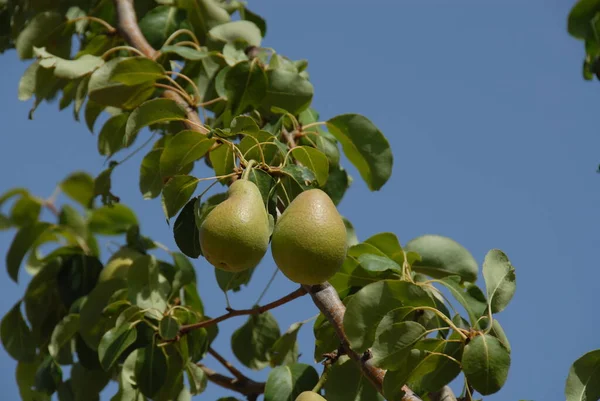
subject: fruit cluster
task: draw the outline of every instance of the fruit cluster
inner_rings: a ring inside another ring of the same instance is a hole
[[[279,269],[291,280],[299,284],[313,285],[325,282],[339,270],[345,258],[347,249],[345,225],[333,202],[326,193],[318,189],[307,190],[296,197],[278,219],[271,235],[269,217],[263,203],[260,191],[254,183],[246,179],[236,180],[229,188],[227,199],[215,207],[208,215],[199,228],[200,245],[204,256],[216,268],[232,272],[239,272],[256,266],[265,255],[271,236],[271,248],[273,257]]]

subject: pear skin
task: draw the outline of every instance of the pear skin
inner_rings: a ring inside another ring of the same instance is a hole
[[[143,254],[129,247],[124,246],[112,255],[105,266],[101,271],[97,282],[102,282],[107,281],[113,278],[127,278],[129,268],[138,257],[143,256]]]
[[[199,229],[199,237],[201,249],[207,261],[217,268],[231,272],[239,272],[256,266],[264,256],[268,247],[270,233],[268,215],[265,209],[260,191],[254,183],[244,179],[235,182],[229,187],[227,199],[215,207],[208,215]]]
[[[294,400],[297,401],[325,401],[327,400],[317,393],[310,391],[304,391]]]
[[[302,193],[295,198],[277,221],[272,237],[271,245],[273,258],[281,271],[291,280],[297,283],[311,285],[322,283],[335,274],[343,264],[347,251],[346,228],[342,219],[334,204],[328,195],[320,189],[312,189]]]

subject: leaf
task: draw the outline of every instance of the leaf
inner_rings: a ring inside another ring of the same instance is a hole
[[[313,332],[315,339],[314,360],[319,362],[325,359],[324,354],[335,351],[339,348],[340,344],[339,338],[337,336],[334,328],[321,312],[315,321],[313,328]]]
[[[94,197],[94,180],[90,175],[84,172],[76,172],[71,174],[60,183],[59,186],[64,193],[72,199],[79,203],[83,206],[87,208],[91,205]]]
[[[112,75],[114,70],[119,63],[126,58],[119,57],[111,60],[93,72],[89,80],[88,87],[89,99],[96,103],[103,106],[111,106],[128,110],[134,109],[150,97],[151,97],[155,90],[153,83],[149,81],[138,85],[129,86],[111,80]]]
[[[352,297],[348,304],[344,319],[344,329],[353,349],[359,352],[363,352],[374,343],[376,327],[385,314],[394,309],[404,306],[412,306],[416,307],[423,306],[436,307],[428,295],[420,286],[407,282],[391,280],[383,280],[365,286]]]
[[[483,263],[483,275],[486,283],[487,295],[491,308],[492,313],[499,313],[506,307],[514,295],[516,288],[516,281],[515,270],[508,258],[502,251],[495,249],[488,252]]]
[[[179,249],[187,256],[193,258],[198,258],[201,254],[199,239],[199,232],[195,221],[194,214],[195,204],[198,200],[198,198],[193,198],[183,208],[176,220],[173,226],[174,236],[175,241]]]
[[[579,39],[595,39],[596,33],[593,24],[594,20],[600,11],[600,0],[579,0],[572,8],[569,14],[567,27],[568,33]]]
[[[400,274],[402,270],[401,266],[396,263],[392,260],[386,256],[381,256],[368,253],[360,255],[357,259],[360,264],[366,271],[373,272],[383,272],[389,270],[393,271]]]
[[[75,363],[71,369],[71,377],[70,379],[73,392],[76,401],[82,401],[99,395],[106,386],[111,378],[111,376],[99,369],[88,369],[80,363]]]
[[[234,155],[231,147],[226,144],[223,144],[218,147],[210,152],[209,157],[212,166],[215,172],[216,176],[221,176],[229,174],[233,171],[234,166]]]
[[[28,66],[24,73],[19,82],[18,89],[18,99],[21,101],[26,101],[35,95],[36,91],[37,78],[37,74],[39,67],[39,61],[36,60]]]
[[[181,121],[187,119],[186,111],[173,100],[162,98],[156,98],[148,101],[142,104],[131,113],[126,125],[126,133],[124,141],[127,144],[132,143],[139,130],[148,125],[171,121]]]
[[[62,347],[68,346],[79,329],[79,324],[80,316],[77,314],[69,314],[63,318],[61,322],[56,326],[54,328],[48,349],[51,356],[56,359]]]
[[[484,314],[487,307],[487,302],[481,291],[473,290],[466,290],[461,287],[459,283],[460,279],[457,275],[445,278],[441,278],[438,282],[448,288],[456,300],[464,307],[468,314],[471,326],[474,326],[481,316]]]
[[[109,156],[109,157],[126,146],[124,141],[126,124],[128,119],[129,113],[121,113],[123,114],[118,114],[109,118],[104,125],[101,130],[98,137],[98,150],[99,154]]]
[[[199,181],[196,177],[185,175],[175,175],[164,185],[162,193],[162,204],[164,213],[168,219],[176,215],[179,210],[186,204],[193,194]]]
[[[203,157],[215,143],[215,139],[209,138],[205,135],[195,131],[185,130],[175,134],[164,149],[160,158],[160,172],[163,177],[169,177],[182,173],[186,166]]]
[[[246,285],[249,283],[255,268],[251,268],[240,272],[230,272],[223,270],[219,269],[215,269],[215,276],[220,289],[224,292],[231,291],[236,292],[241,290],[242,285]]]
[[[566,382],[565,391],[566,401],[588,401],[600,399],[600,350],[595,350],[585,354],[576,360],[571,367]]]
[[[34,390],[33,387],[35,378],[35,374],[40,364],[40,360],[31,363],[19,362],[16,367],[16,379],[19,389],[19,393],[21,397],[21,400],[28,401],[49,401],[51,396]]]
[[[126,233],[129,228],[139,224],[135,215],[128,207],[122,204],[115,204],[111,206],[104,206],[93,210],[89,219],[89,229],[96,234],[109,235],[116,235]]]
[[[101,114],[105,107],[95,102],[88,98],[85,109],[84,114],[86,124],[90,132],[94,133],[94,128],[95,122],[100,114]]]
[[[266,94],[268,85],[267,76],[265,72],[257,61],[243,61],[236,64],[227,72],[224,85],[227,94],[227,98],[234,115],[238,115],[250,110],[258,107]]]
[[[435,278],[441,278],[456,275],[460,276],[463,281],[475,282],[477,278],[478,268],[478,264],[468,250],[458,243],[450,238],[437,235],[423,235],[408,242],[405,246],[405,252],[417,252],[422,259],[413,263],[412,267],[414,271],[428,275]]]
[[[291,152],[294,158],[303,165],[310,169],[314,174],[320,186],[324,186],[327,181],[329,173],[329,163],[326,156],[319,150],[311,147],[303,146],[294,147]]]
[[[43,392],[50,395],[55,392],[62,379],[62,370],[53,358],[48,355],[45,358],[38,368],[35,375],[34,388],[37,391]]]
[[[278,187],[278,194],[287,206],[298,195],[304,191],[313,188],[317,182],[313,172],[306,167],[293,164],[285,166],[281,171],[284,174],[281,178],[281,186]]]
[[[53,74],[57,77],[72,80],[79,78],[91,73],[104,64],[104,60],[102,58],[90,55],[84,55],[77,59],[71,60],[61,58],[49,53],[44,47],[40,48],[34,48],[34,54],[40,59],[39,63],[42,68],[54,68]]]
[[[275,343],[269,352],[270,358],[270,366],[273,367],[281,365],[288,365],[297,362],[298,356],[297,334],[304,322],[295,322],[288,329]]]
[[[252,22],[260,29],[262,38],[263,37],[265,37],[266,33],[266,23],[264,19],[263,18],[244,7],[240,9],[240,13],[242,17],[242,19],[247,20]]]
[[[323,191],[327,193],[333,201],[335,205],[338,205],[341,201],[351,183],[351,179],[345,169],[338,165],[329,164],[328,178],[326,183],[324,187],[322,187]]]
[[[28,195],[23,195],[12,206],[10,214],[10,219],[13,225],[24,226],[37,223],[41,210],[41,201]]]
[[[179,4],[179,6],[187,10],[188,18],[193,28],[193,30],[201,42],[203,42],[205,38],[205,34],[213,27],[228,22],[230,19],[229,13],[219,5],[218,1],[212,0],[182,0]]]
[[[269,360],[268,353],[280,336],[280,331],[276,320],[269,311],[261,314],[249,316],[247,322],[233,333],[231,339],[231,346],[234,354],[239,361],[245,366],[254,370],[260,370],[267,366]]]
[[[175,46],[169,45],[161,48],[161,53],[166,54],[174,53],[188,60],[193,61],[198,61],[211,56],[219,53],[216,52],[210,52],[206,50],[201,49],[201,50],[188,47],[180,46]]]
[[[310,391],[317,384],[319,377],[314,367],[304,364],[298,363],[294,363],[289,365],[276,367],[269,373],[266,383],[264,396],[266,401],[294,401],[299,394],[305,391]]]
[[[272,195],[272,189],[275,185],[275,181],[271,175],[264,170],[256,169],[252,169],[248,175],[248,180],[254,183],[259,189],[261,193],[263,201],[266,207],[268,207],[270,198]]]
[[[340,362],[332,367],[328,375],[327,381],[325,384],[325,396],[328,401],[383,401],[383,398],[372,385],[364,375],[362,375],[353,361],[347,358],[343,358]]]
[[[23,30],[19,34],[15,42],[15,47],[20,58],[26,59],[34,57],[33,50],[34,47],[38,47],[45,43],[50,38],[49,34],[59,27],[64,21],[64,17],[58,13],[53,11],[45,11],[37,14],[31,19]]]
[[[166,379],[167,369],[167,363],[166,358],[161,348],[152,345],[138,350],[135,366],[135,378],[137,386],[144,395],[148,397],[152,397],[157,393],[164,383]]]
[[[162,147],[158,149],[155,149],[146,154],[141,163],[140,168],[140,172],[139,187],[144,199],[153,199],[160,195],[162,188],[162,183],[160,171],[160,159],[164,150]]]
[[[203,370],[198,366],[195,363],[189,362],[186,367],[190,384],[190,390],[191,394],[195,395],[203,392],[206,387],[207,383],[207,378]]]
[[[177,252],[172,252],[174,264],[177,270],[172,281],[172,296],[176,296],[182,288],[190,286],[195,290],[196,280],[196,275],[194,267],[186,256]],[[194,296],[194,305],[193,309],[204,315],[203,306],[196,289]],[[189,305],[189,297],[186,297],[185,305]]]
[[[269,84],[266,97],[263,99],[261,107],[265,109],[269,112],[275,107],[285,110],[291,114],[295,115],[307,108],[311,103],[314,91],[312,84],[298,73],[281,69],[267,70],[267,76]]]
[[[378,190],[387,182],[391,175],[393,163],[393,158],[389,143],[379,129],[368,119],[362,115],[354,114],[344,114],[332,118],[327,121],[327,126],[329,130],[341,144],[345,154],[352,164],[356,167],[364,181],[372,191]]]
[[[375,336],[375,340],[371,349],[373,356],[372,363],[382,369],[391,370],[396,370],[403,361],[403,360],[415,344],[426,335],[426,329],[419,323],[410,321],[393,323],[392,325],[380,323],[377,328]]]
[[[157,260],[151,255],[145,255],[136,258],[128,270],[128,286],[129,288],[128,295],[130,302],[142,309],[150,309],[157,310],[161,313],[165,311],[167,304],[161,293],[159,279],[159,272]]]
[[[177,8],[178,7],[164,6],[159,6],[149,11],[138,23],[143,35],[148,41],[153,48],[160,48],[169,36],[179,29],[182,24],[186,19],[186,15],[185,11]]]
[[[260,46],[262,37],[260,30],[252,21],[239,20],[224,23],[213,27],[208,33],[211,38],[224,42],[234,42],[240,40],[247,42],[251,46]]]
[[[125,85],[130,86],[148,83],[152,83],[165,78],[165,72],[161,65],[154,61],[146,57],[130,57],[122,60],[117,63],[112,70],[109,79],[111,81],[121,83]]]
[[[2,319],[0,326],[0,336],[3,346],[9,355],[16,360],[22,362],[34,362],[36,354],[36,346],[34,338],[31,331],[25,321],[21,312],[21,302],[18,302]]]
[[[18,276],[20,267],[24,257],[35,242],[51,225],[48,223],[34,223],[36,224],[26,226],[20,229],[15,235],[6,255],[6,267],[9,275],[13,281],[18,282]]]
[[[384,232],[373,235],[363,242],[371,245],[375,247],[382,252],[388,257],[400,265],[404,262],[404,252],[402,248],[398,239],[395,234],[388,232]]]
[[[105,371],[109,371],[118,360],[121,355],[128,347],[134,343],[137,337],[137,330],[130,323],[126,323],[111,329],[103,335],[98,348],[98,354],[101,365]]]
[[[162,338],[166,340],[170,340],[176,338],[179,331],[180,325],[178,321],[174,318],[170,316],[166,316],[159,322],[159,333]]]
[[[474,389],[483,395],[490,395],[500,390],[504,384],[507,378],[511,359],[508,351],[498,339],[488,334],[483,334],[472,339],[465,347],[461,362],[463,371],[467,379]]]

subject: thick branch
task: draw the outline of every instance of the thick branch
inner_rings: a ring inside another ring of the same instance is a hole
[[[137,19],[133,5],[133,0],[114,0],[115,5],[118,18],[118,28],[120,34],[128,44],[136,48],[149,58],[153,59],[157,56],[158,52],[151,46],[143,35],[137,23]],[[176,92],[171,90],[164,90],[163,97],[173,100],[179,105],[186,110],[187,117],[192,123],[185,123],[187,129],[195,131],[202,132],[200,128],[202,124],[196,110],[191,106],[187,102],[183,97]]]
[[[256,382],[250,379],[244,380],[240,380],[220,374],[201,364],[198,365],[206,375],[208,380],[222,387],[242,394],[248,396],[255,396],[264,393],[265,387],[265,382]]]
[[[302,296],[308,292],[303,288],[301,287],[293,292],[279,299],[268,304],[250,309],[238,310],[232,310],[225,314],[216,318],[211,319],[192,324],[181,326],[179,334],[182,335],[192,330],[213,325],[236,316],[260,314],[275,308]]]
[[[328,282],[323,284],[312,286],[303,286],[311,296],[315,304],[332,325],[340,341],[343,348],[348,356],[357,363],[363,375],[371,382],[378,392],[383,393],[383,380],[385,375],[385,371],[374,366],[366,355],[359,354],[350,348],[349,343],[343,328],[343,320],[346,309],[335,290]],[[423,401],[412,390],[405,385],[402,388],[405,394],[401,401]]]

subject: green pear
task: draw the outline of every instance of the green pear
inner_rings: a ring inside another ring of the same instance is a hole
[[[334,204],[327,194],[319,189],[311,189],[300,194],[293,200],[277,221],[272,238],[272,255],[279,269],[291,280],[298,283],[312,285],[324,282],[336,273],[340,268],[345,258],[347,249],[346,228],[343,221]]]
[[[265,209],[260,191],[254,183],[244,179],[235,182],[229,187],[227,199],[215,207],[208,215],[201,225],[199,232],[200,245],[204,256],[215,267],[226,271],[237,272],[255,267],[263,257],[268,247],[270,232],[268,215]]]
[[[315,392],[309,391],[304,391],[294,400],[297,401],[326,401],[326,399],[322,397],[322,396]]]
[[[102,269],[97,282],[102,282],[107,281],[113,278],[127,278],[129,268],[138,257],[143,256],[143,254],[129,247],[123,246],[109,258],[104,268]]]

